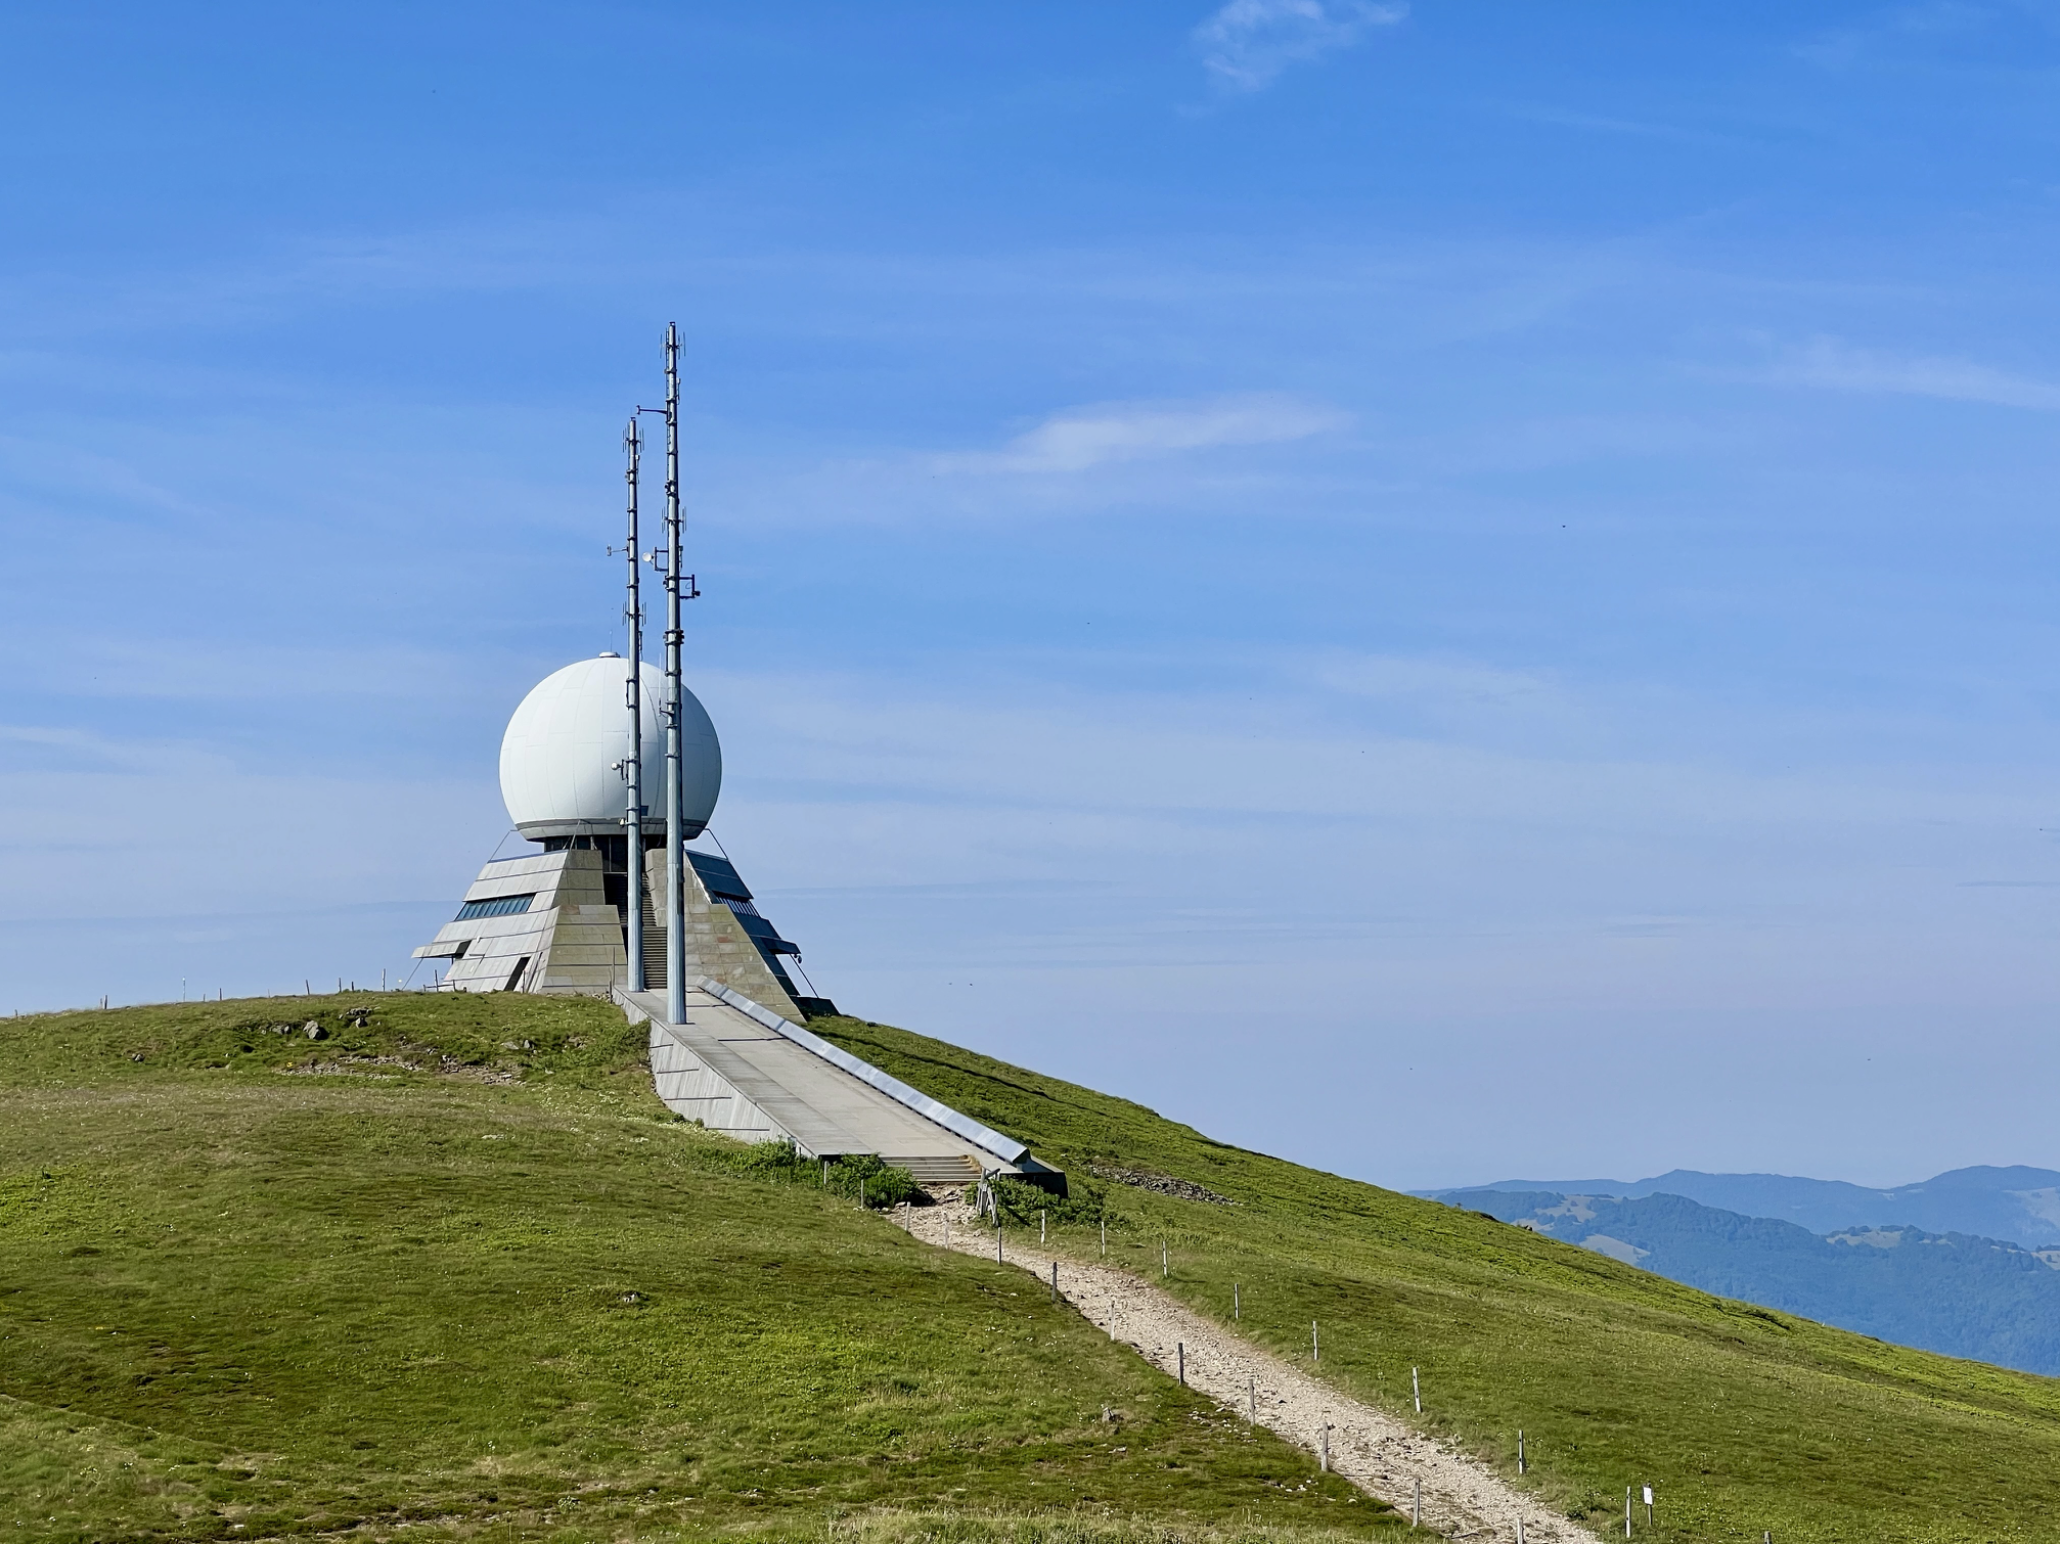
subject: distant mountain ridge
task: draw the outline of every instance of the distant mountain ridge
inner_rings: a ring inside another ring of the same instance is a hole
[[[1437,1192],[1437,1199],[1588,1248],[1696,1288],[1824,1322],[1897,1343],[2053,1376],[2060,1372],[2060,1250],[2045,1257],[2012,1243],[1960,1233],[1933,1233],[1910,1226],[1849,1228],[1826,1238],[1792,1222],[1717,1209],[1676,1194],[1658,1193],[1631,1198],[1512,1187]]]
[[[1471,1189],[1639,1199],[1656,1195],[1672,1195],[1748,1217],[1779,1219],[1821,1236],[1852,1228],[1916,1228],[1936,1234],[1960,1233],[2013,1243],[2032,1250],[2060,1246],[2060,1171],[2021,1166],[1969,1166],[1895,1189],[1872,1189],[1849,1183],[1770,1174],[1716,1174],[1682,1169],[1644,1180],[1510,1180]],[[1442,1190],[1417,1193],[1445,1199],[1456,1192]]]

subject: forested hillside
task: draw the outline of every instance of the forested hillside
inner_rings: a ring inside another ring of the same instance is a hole
[[[1931,1234],[1915,1228],[1855,1228],[1823,1238],[1789,1222],[1743,1216],[1664,1193],[1631,1200],[1533,1191],[1477,1190],[1445,1193],[1440,1198],[1597,1251],[1709,1292],[1747,1300],[1897,1343],[2051,1375],[2060,1372],[2060,1274],[2038,1255],[2015,1244],[1961,1234]]]

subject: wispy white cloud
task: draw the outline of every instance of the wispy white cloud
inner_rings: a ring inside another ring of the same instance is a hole
[[[1061,473],[1085,471],[1105,464],[1141,460],[1218,447],[1269,444],[1301,439],[1344,426],[1349,416],[1332,407],[1282,394],[1256,394],[1183,401],[1121,402],[1089,405],[1061,411],[996,451],[949,455],[936,459],[938,471]]]
[[[195,744],[139,737],[121,738],[80,728],[0,723],[0,777],[15,776],[34,763],[51,768],[65,768],[79,774],[106,772],[221,776],[231,768],[228,760]]]
[[[1259,91],[1272,83],[1289,65],[1309,61],[1356,43],[1370,30],[1399,23],[1407,14],[1406,3],[1373,4],[1365,0],[1231,0],[1195,29],[1194,37],[1206,67],[1221,87],[1240,92]]]
[[[1836,340],[1820,337],[1789,354],[1772,369],[1772,378],[1787,383],[1844,390],[1900,394],[1985,403],[2046,412],[2060,411],[2060,385],[2011,373],[1962,359],[1898,354],[1850,347]]]

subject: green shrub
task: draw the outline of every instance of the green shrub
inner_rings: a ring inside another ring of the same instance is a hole
[[[742,1172],[757,1177],[795,1183],[818,1181],[819,1160],[801,1154],[790,1139],[746,1145],[726,1155],[731,1166]]]
[[[799,1152],[792,1142],[786,1139],[747,1146],[731,1155],[730,1162],[743,1173],[780,1182],[813,1185],[857,1200],[862,1194],[868,1209],[886,1209],[923,1196],[910,1170],[887,1165],[877,1154],[859,1154],[827,1159],[809,1157]]]
[[[1022,1226],[1035,1224],[1041,1211],[1050,1225],[1096,1226],[1117,1220],[1107,1209],[1105,1188],[1091,1181],[1069,1178],[1069,1195],[1060,1198],[1030,1183],[1007,1176],[996,1176],[989,1185],[1003,1219]],[[967,1205],[977,1204],[977,1186],[967,1186],[964,1196]]]
[[[857,1196],[862,1193],[868,1208],[887,1209],[916,1198],[922,1194],[910,1170],[888,1165],[876,1154],[850,1155],[834,1161],[829,1165],[829,1187],[838,1194]]]

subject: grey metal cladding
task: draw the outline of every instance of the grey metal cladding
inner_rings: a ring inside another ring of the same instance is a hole
[[[755,912],[746,912],[732,908],[732,912],[747,935],[755,942],[775,954],[799,954],[798,947],[781,937],[773,925]]]
[[[687,856],[696,873],[711,894],[717,897],[752,900],[753,896],[733,864],[726,859],[715,855],[689,850]]]

